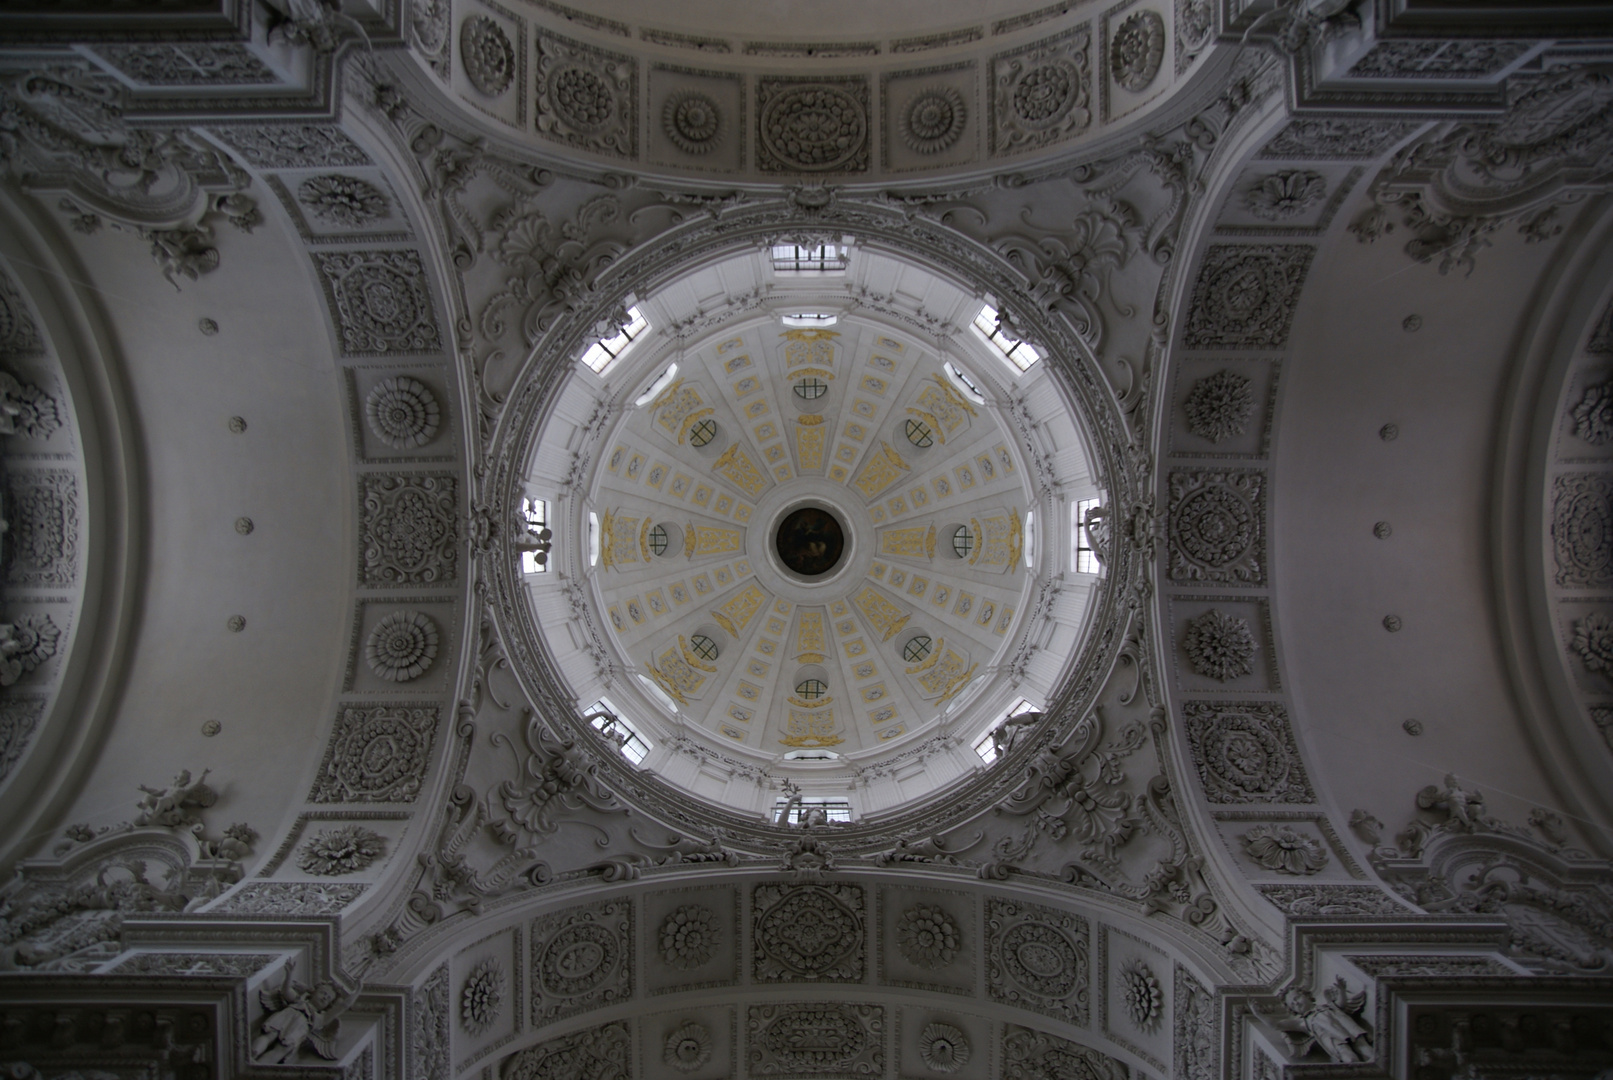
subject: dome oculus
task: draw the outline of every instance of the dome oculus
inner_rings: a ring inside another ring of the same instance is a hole
[[[827,573],[839,562],[845,546],[842,525],[832,513],[817,507],[803,507],[788,514],[779,524],[775,538],[775,544],[779,557],[790,570],[805,577],[817,577]]]

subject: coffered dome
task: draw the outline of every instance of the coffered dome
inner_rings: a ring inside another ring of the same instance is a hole
[[[928,792],[994,759],[989,731],[1008,713],[1042,707],[1075,648],[1096,561],[1073,570],[1072,510],[1095,493],[1075,416],[1040,363],[1040,351],[975,325],[987,301],[912,261],[871,245],[826,244],[744,251],[662,288],[633,307],[628,327],[576,362],[541,433],[525,488],[558,537],[548,566],[527,562],[527,581],[543,636],[581,710],[622,740],[629,758],[704,795],[724,799],[733,770],[770,776],[742,808],[765,813],[784,779],[861,815]],[[563,589],[604,636],[595,649],[579,648],[579,626],[549,613]],[[729,767],[688,770],[679,749],[720,757]],[[1063,583],[1057,629],[1038,596]],[[854,782],[879,765],[896,781],[874,790]],[[1030,662],[1052,632],[1057,660]],[[592,424],[581,428],[569,419],[591,399]]]

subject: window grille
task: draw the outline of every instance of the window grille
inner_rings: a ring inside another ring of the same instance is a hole
[[[959,526],[954,532],[952,538],[952,547],[955,554],[960,558],[967,558],[972,551],[974,540],[973,532],[967,526]]]
[[[717,424],[712,420],[708,418],[699,421],[690,427],[688,438],[691,445],[698,448],[708,445],[715,437],[717,433]]]
[[[798,272],[832,272],[843,271],[847,268],[849,249],[843,246],[834,244],[802,245],[786,245],[772,246],[772,262],[775,272],[793,273]]]

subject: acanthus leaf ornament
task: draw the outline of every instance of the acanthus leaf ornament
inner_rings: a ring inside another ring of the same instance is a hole
[[[1098,303],[1105,297],[1111,271],[1123,268],[1142,243],[1143,235],[1136,211],[1125,202],[1098,195],[1058,235],[1045,235],[1038,239],[1012,233],[995,241],[994,247],[1031,280],[1030,297],[1043,310],[1061,313],[1070,319],[1079,335],[1095,348],[1103,339],[1103,322]],[[1122,317],[1134,314],[1129,308],[1115,306]]]
[[[1253,673],[1253,657],[1257,647],[1248,621],[1213,608],[1189,623],[1181,643],[1196,673],[1222,682]]]
[[[1189,431],[1216,444],[1243,434],[1253,411],[1253,399],[1250,380],[1229,370],[1223,370],[1196,382],[1184,402]]]
[[[349,825],[319,831],[298,853],[298,866],[307,873],[322,876],[339,876],[363,871],[385,854],[385,838],[372,830],[358,825]]]
[[[1255,217],[1274,222],[1297,218],[1322,200],[1326,193],[1326,181],[1320,174],[1307,170],[1283,170],[1262,178],[1244,193],[1244,205],[1246,210]]]
[[[1508,108],[1500,120],[1460,123],[1442,127],[1397,152],[1367,190],[1373,204],[1349,225],[1362,243],[1372,242],[1399,226],[1409,235],[1403,250],[1417,262],[1436,262],[1441,275],[1456,269],[1471,275],[1478,253],[1491,245],[1493,234],[1511,223],[1528,243],[1546,240],[1564,230],[1560,209],[1588,197],[1606,172],[1613,149],[1613,74],[1603,67],[1568,65],[1537,75],[1518,75],[1508,80]]]
[[[1285,874],[1301,876],[1317,873],[1327,864],[1329,857],[1326,849],[1320,840],[1285,824],[1261,824],[1242,834],[1239,839],[1245,853],[1256,863],[1266,869]]]
[[[495,958],[489,957],[479,962],[467,977],[460,991],[460,1014],[462,1027],[471,1035],[479,1035],[488,1030],[496,1023],[502,1010],[506,979],[502,964]]]
[[[512,305],[521,311],[520,327],[527,346],[536,342],[558,314],[582,309],[593,301],[593,278],[626,248],[621,242],[601,236],[600,231],[622,217],[621,202],[613,195],[599,195],[583,205],[572,219],[554,227],[532,200],[520,199],[494,214],[482,239],[483,248],[500,264],[517,273],[506,281],[505,288],[487,301],[479,318],[479,327],[489,339],[500,339],[505,333],[503,310]]]

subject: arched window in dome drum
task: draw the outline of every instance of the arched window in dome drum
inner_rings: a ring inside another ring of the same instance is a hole
[[[822,397],[828,391],[828,385],[820,379],[815,377],[803,377],[795,382],[793,390],[796,395],[804,400],[812,401]]]

